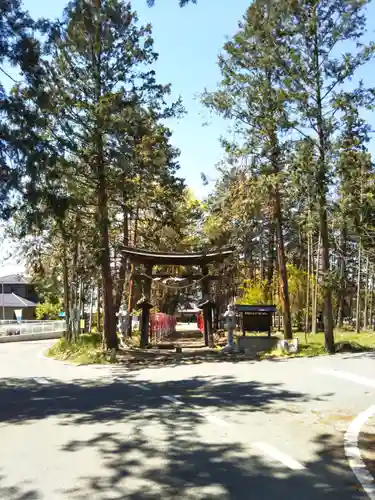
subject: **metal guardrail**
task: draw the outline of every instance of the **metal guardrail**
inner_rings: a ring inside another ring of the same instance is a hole
[[[0,319],[0,327],[1,325],[20,324],[35,324],[45,322],[51,322],[62,321],[60,320],[23,320],[25,319],[20,320],[12,319],[13,320],[8,320]],[[1,308],[0,311],[1,313]]]
[[[22,321],[18,322],[14,320],[4,320],[0,322],[0,337],[9,336],[25,335],[54,334],[60,334],[62,335],[65,330],[66,326],[65,320],[57,320],[51,321],[47,320],[43,321]]]

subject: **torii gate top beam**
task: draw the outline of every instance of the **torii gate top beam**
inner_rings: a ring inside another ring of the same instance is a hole
[[[228,248],[221,251],[196,252],[192,253],[182,253],[172,252],[170,253],[156,252],[128,247],[123,247],[122,252],[128,256],[131,262],[149,265],[166,265],[189,266],[199,266],[206,265],[211,262],[221,262],[234,253],[234,248]]]

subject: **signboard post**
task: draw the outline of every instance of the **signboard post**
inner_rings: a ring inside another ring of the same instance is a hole
[[[240,305],[236,305],[236,311],[240,315],[242,330],[242,334],[245,335],[247,331],[267,332],[269,337],[271,336],[272,322],[273,315],[276,311],[276,306],[272,305],[250,305],[242,304]]]

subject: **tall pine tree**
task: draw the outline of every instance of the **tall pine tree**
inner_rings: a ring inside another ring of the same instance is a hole
[[[149,113],[153,121],[174,115],[180,105],[168,107],[164,99],[170,90],[169,86],[158,85],[155,80],[155,73],[150,67],[156,60],[150,26],[138,27],[136,13],[131,11],[129,4],[119,0],[76,0],[69,3],[62,21],[56,24],[51,31],[49,44],[51,60],[47,65],[47,87],[51,97],[49,104],[51,130],[64,159],[76,173],[82,174],[93,190],[94,202],[97,208],[98,248],[98,257],[101,269],[103,289],[104,331],[107,348],[117,348],[117,343],[110,246],[110,199],[116,182],[122,182],[115,173],[121,171],[123,160],[119,152],[118,138],[122,136],[122,147],[131,146],[129,138],[134,137],[134,128],[139,129],[144,116],[143,109]]]
[[[324,323],[326,350],[330,353],[334,352],[332,285],[333,278],[330,269],[330,243],[328,221],[329,190],[331,185],[332,164],[331,157],[333,138],[339,124],[338,116],[336,112],[335,99],[340,87],[348,81],[362,65],[368,62],[373,55],[374,45],[363,45],[360,40],[366,29],[366,1],[348,2],[344,0],[305,0],[301,2],[284,2],[284,9],[290,20],[282,45],[275,38],[275,46],[279,57],[275,63],[284,71],[283,85],[292,103],[291,107],[297,117],[295,125],[315,143],[318,154],[315,177],[322,249],[322,285],[324,300]],[[339,55],[342,43],[357,42],[357,50]],[[270,22],[271,34],[275,26]]]
[[[286,339],[292,339],[292,331],[284,241],[282,195],[283,174],[285,159],[285,133],[288,127],[286,94],[282,90],[280,80],[283,71],[275,65],[275,44],[279,38],[283,38],[283,7],[276,6],[270,11],[264,6],[253,4],[246,13],[238,31],[232,40],[225,44],[224,51],[219,60],[222,77],[220,88],[214,93],[206,93],[203,100],[205,104],[233,122],[240,142],[232,147],[228,145],[227,150],[233,155],[245,155],[251,158],[251,175],[259,179],[261,196],[269,200],[271,219],[276,234],[278,267],[280,278],[280,286],[281,300],[284,319],[284,335]],[[272,34],[268,33],[270,24],[277,26]]]

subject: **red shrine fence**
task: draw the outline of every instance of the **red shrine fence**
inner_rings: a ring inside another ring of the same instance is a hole
[[[198,316],[197,314],[197,324],[198,328],[202,334],[203,332],[204,334],[204,320],[203,315],[201,312]]]
[[[162,337],[170,335],[176,332],[176,317],[172,316],[162,313],[152,313],[150,316],[150,332],[153,340],[157,341],[161,339]]]

